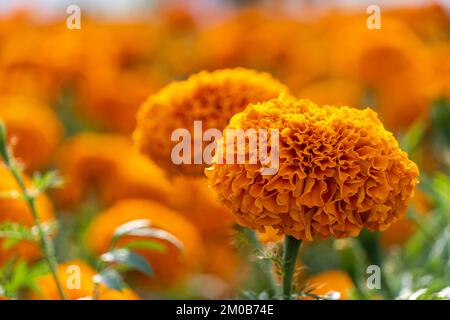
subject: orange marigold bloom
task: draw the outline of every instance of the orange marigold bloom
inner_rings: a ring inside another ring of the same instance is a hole
[[[15,195],[19,196],[21,191],[19,186],[14,178],[7,168],[0,161],[0,193],[5,193],[5,196],[1,196],[0,197],[0,224],[8,222],[19,223],[29,227],[33,226],[34,222],[32,214],[28,206],[24,200],[15,196]],[[25,260],[30,261],[37,259],[40,255],[39,247],[33,243],[23,241],[8,249],[3,246],[3,240],[0,239],[0,265],[2,264],[14,255],[17,255]],[[41,221],[49,221],[53,219],[53,206],[45,195],[42,195],[38,197],[36,204]],[[25,183],[30,187],[30,180],[25,176]],[[10,192],[12,198],[6,196]]]
[[[156,91],[163,85],[164,81],[156,77],[150,78],[148,72],[139,71],[121,71],[107,67],[108,68],[100,68],[89,73],[84,81],[81,83],[79,91],[80,97],[80,102],[78,107],[83,116],[87,117],[89,120],[106,128],[125,133],[131,133],[136,125],[136,114],[140,106],[145,100],[148,95]]]
[[[391,129],[402,129],[406,127],[418,118],[425,116],[434,89],[432,85],[432,56],[430,50],[420,38],[402,21],[386,17],[383,21],[383,27],[379,30],[371,30],[362,26],[366,23],[366,15],[347,18],[340,27],[331,32],[331,50],[334,54],[330,56],[331,72],[335,74],[348,76],[370,89],[375,96],[377,111],[384,124]]]
[[[264,232],[264,226],[270,226],[296,238],[311,241],[316,235],[325,238],[332,236],[339,238],[357,236],[362,228],[373,230],[384,230],[404,215],[417,181],[418,168],[399,147],[392,133],[386,131],[374,112],[369,109],[359,110],[348,107],[318,106],[307,100],[297,100],[282,96],[264,103],[249,105],[245,111],[235,115],[227,128],[252,129],[279,129],[279,169],[275,175],[260,175],[261,165],[237,164],[215,164],[206,171],[211,186],[226,205],[232,209],[239,224]]]
[[[204,177],[200,178],[180,176],[173,180],[172,190],[168,196],[168,203],[170,207],[181,213],[185,216],[197,227],[204,237],[211,238],[216,238],[229,233],[234,222],[234,218],[229,209],[216,199],[213,192],[208,187],[208,182]]]
[[[72,260],[58,266],[58,275],[66,295],[70,300],[87,299],[92,299],[94,292],[94,285],[93,278],[96,273],[94,269],[81,260]],[[55,282],[51,273],[37,278],[37,285],[39,289],[39,293],[32,294],[31,298],[36,300],[40,299],[47,300],[57,300],[61,299]],[[120,292],[112,289],[110,289],[103,285],[99,285],[98,300],[137,300],[139,299],[138,295],[131,290],[127,288]]]
[[[349,299],[350,292],[354,287],[353,281],[348,274],[342,271],[338,270],[331,270],[324,272],[320,273],[309,278],[306,282],[309,288],[316,288],[310,293],[321,296],[325,296],[331,292],[340,292],[340,300],[345,300]]]
[[[103,253],[107,250],[114,231],[119,226],[127,222],[138,219],[146,219],[150,220],[152,227],[164,230],[172,234],[183,244],[184,250],[182,251],[170,242],[156,239],[151,240],[162,243],[166,248],[164,252],[145,249],[136,249],[136,251],[147,259],[154,269],[155,277],[149,280],[151,284],[165,285],[178,284],[188,272],[196,269],[201,260],[203,253],[201,238],[197,230],[186,218],[164,206],[158,203],[150,201],[137,199],[130,199],[120,201],[105,211],[94,218],[87,235],[87,243],[91,250],[97,254]],[[140,239],[132,236],[127,236],[118,241],[118,246],[122,245],[131,241]]]
[[[197,164],[177,166],[172,163],[171,156],[172,148],[178,143],[170,140],[172,133],[175,129],[182,128],[188,129],[193,137],[194,132],[193,127],[195,121],[202,121],[202,129],[206,130],[212,128],[223,129],[233,114],[242,110],[250,103],[261,102],[275,97],[289,90],[268,74],[244,69],[243,68],[219,70],[214,72],[202,72],[192,76],[186,81],[173,82],[148,99],[141,109],[138,115],[138,125],[134,135],[134,141],[141,153],[146,154],[169,173],[181,173],[191,175],[201,175],[205,166],[201,164]],[[204,150],[197,150],[201,156]],[[203,137],[195,137],[201,141]]]
[[[26,165],[27,169],[33,170],[38,169],[47,164],[56,148],[62,138],[63,130],[61,125],[55,113],[48,107],[34,100],[23,97],[15,96],[2,96],[0,99],[0,118],[5,124],[8,131],[9,139],[15,138],[13,145],[13,152],[16,157]]]
[[[103,204],[109,204],[120,199],[131,197],[141,197],[162,201],[166,200],[166,195],[171,189],[169,182],[165,180],[165,176],[163,171],[144,157],[134,152],[130,141],[126,138],[119,135],[111,134],[83,133],[71,138],[62,145],[57,153],[56,164],[62,175],[66,177],[66,183],[62,189],[55,190],[55,195],[59,205],[64,208],[70,208],[81,202],[92,186],[96,187]]]

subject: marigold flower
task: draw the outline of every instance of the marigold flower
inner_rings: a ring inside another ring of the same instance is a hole
[[[15,223],[19,223],[29,227],[33,227],[34,223],[32,214],[26,202],[20,196],[20,188],[15,179],[7,168],[0,161],[0,193],[2,194],[0,197],[0,224],[8,222]],[[40,256],[40,251],[38,246],[33,243],[23,241],[8,249],[3,246],[3,240],[0,239],[0,266],[15,254],[28,261],[32,261],[36,259]],[[53,206],[45,195],[43,194],[37,198],[36,204],[40,219],[44,222],[50,222],[53,218]],[[25,176],[24,178],[27,185],[30,186],[30,180]]]
[[[96,273],[94,269],[81,260],[72,260],[58,266],[58,274],[65,293],[69,300],[88,299],[93,299],[95,286],[93,280],[93,278]],[[52,275],[50,273],[36,278],[37,285],[40,292],[32,294],[31,298],[37,300],[41,299],[46,300],[58,300],[61,298],[58,291],[56,284]],[[109,288],[101,284],[98,288],[98,300],[137,300],[140,298],[133,291],[127,288],[120,292]]]
[[[208,187],[208,182],[204,177],[200,178],[180,176],[173,180],[172,190],[168,196],[168,203],[170,207],[183,214],[192,223],[197,227],[204,237],[209,239],[220,237],[229,233],[234,222],[234,218],[229,209],[216,199],[213,192]]]
[[[132,132],[136,125],[136,114],[140,106],[149,94],[154,92],[161,87],[164,82],[156,77],[150,78],[147,72],[129,72],[106,68],[106,70],[100,69],[89,73],[85,81],[81,83],[79,90],[80,100],[78,107],[82,115],[89,119],[89,120],[106,128],[121,132],[128,133]]]
[[[338,270],[330,270],[318,274],[311,277],[305,281],[309,288],[316,288],[310,293],[321,296],[325,296],[331,292],[340,292],[340,300],[345,300],[349,299],[350,292],[354,287],[353,281],[348,274],[342,271]]]
[[[280,235],[278,230],[277,230],[272,227],[265,227],[263,232],[259,232],[257,233],[259,241],[264,244],[275,243],[279,242],[283,239],[282,234]]]
[[[287,84],[289,88],[295,92],[306,84],[325,75],[327,70],[326,55],[327,51],[321,40],[324,36],[315,30],[310,23],[260,10],[254,8],[244,10],[240,10],[232,17],[224,22],[202,32],[197,42],[198,62],[199,68],[229,68],[239,66],[269,72]]]
[[[379,30],[373,30],[359,27],[367,22],[365,15],[346,19],[344,24],[331,33],[332,43],[330,50],[334,53],[330,56],[331,72],[338,75],[344,75],[353,79],[371,90],[375,98],[375,104],[381,120],[388,128],[397,129],[402,129],[406,127],[419,117],[424,116],[428,107],[433,89],[432,82],[432,56],[430,51],[422,40],[403,22],[392,18],[384,18],[383,23],[383,28]]]
[[[119,226],[127,222],[138,219],[149,219],[152,227],[164,230],[170,233],[178,239],[183,245],[183,252],[170,242],[157,239],[150,238],[151,241],[162,243],[166,249],[163,253],[155,250],[141,249],[136,249],[136,251],[147,259],[154,269],[155,274],[154,278],[149,279],[149,283],[156,285],[169,285],[178,284],[190,271],[194,270],[201,261],[203,251],[201,239],[199,234],[195,227],[184,217],[161,204],[151,201],[136,199],[130,199],[126,200],[121,200],[105,211],[94,218],[87,234],[87,245],[94,253],[99,254],[103,253],[107,250],[114,231]],[[119,246],[137,239],[136,237],[126,236],[121,239],[118,243]]]
[[[296,238],[311,241],[315,236],[340,238],[358,235],[361,229],[366,228],[373,231],[386,229],[404,215],[417,181],[418,168],[399,147],[392,133],[386,131],[374,112],[369,109],[359,110],[348,107],[318,106],[307,100],[297,100],[281,96],[264,103],[249,105],[245,111],[235,115],[227,128],[254,129],[279,129],[279,171],[274,175],[260,175],[261,165],[239,164],[214,164],[205,171],[213,188],[221,200],[232,210],[240,224],[263,232],[267,225]]]
[[[144,157],[134,152],[130,141],[123,136],[112,134],[84,133],[72,137],[59,148],[56,159],[56,166],[67,180],[63,188],[55,190],[55,197],[60,207],[71,208],[80,203],[94,185],[102,202],[107,205],[122,198],[135,197],[148,198],[164,202],[167,194],[171,189],[169,182],[165,180],[165,176],[163,171]]]
[[[62,137],[63,131],[62,126],[54,112],[48,107],[34,100],[17,96],[2,96],[0,99],[0,117],[7,127],[9,135],[9,139],[15,138],[12,145],[15,157],[25,164],[27,169],[32,170],[41,168],[48,163]]]
[[[194,139],[194,133],[193,126],[195,121],[202,121],[202,129],[206,130],[212,128],[223,129],[233,114],[242,110],[250,103],[261,102],[277,96],[288,89],[268,74],[239,68],[235,69],[228,69],[211,72],[203,72],[191,76],[188,80],[172,83],[149,98],[141,108],[138,115],[138,125],[134,135],[134,142],[141,153],[146,154],[169,173],[181,173],[191,175],[201,175],[205,166],[201,164],[184,165],[178,166],[174,165],[171,159],[171,150],[178,143],[171,140],[172,132],[176,129],[183,128],[188,129]],[[203,150],[196,150],[199,154],[203,156]],[[201,140],[203,137],[195,137]]]

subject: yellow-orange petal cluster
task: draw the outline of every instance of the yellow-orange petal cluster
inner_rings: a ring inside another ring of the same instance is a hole
[[[121,200],[102,213],[96,216],[92,222],[87,235],[87,245],[94,253],[99,254],[104,253],[107,249],[115,229],[119,226],[130,221],[140,219],[147,219],[151,222],[151,226],[169,232],[179,240],[183,246],[182,251],[170,242],[163,240],[152,238],[150,240],[163,244],[165,248],[163,252],[145,249],[136,249],[136,251],[147,259],[154,269],[155,277],[150,279],[148,283],[154,285],[172,285],[179,284],[186,274],[196,269],[201,262],[203,252],[203,248],[200,236],[197,230],[186,218],[164,206],[158,203],[150,201],[137,199]],[[125,236],[117,243],[120,245],[139,239],[133,236]]]
[[[348,107],[319,106],[307,100],[297,100],[282,96],[271,101],[247,106],[245,111],[234,116],[227,128],[254,129],[279,129],[279,168],[275,175],[261,175],[261,165],[237,164],[215,164],[206,171],[211,186],[225,204],[231,208],[239,223],[245,226],[262,231],[267,225],[296,238],[311,241],[317,236],[324,238],[332,236],[338,238],[357,236],[363,227],[370,230],[385,230],[404,215],[417,182],[418,168],[399,147],[394,135],[384,129],[375,112],[369,109],[359,110]],[[271,148],[270,138],[268,144]]]
[[[353,281],[348,274],[342,271],[338,270],[331,270],[322,272],[307,279],[306,283],[308,286],[308,288],[314,288],[310,293],[320,296],[325,296],[331,292],[339,292],[340,296],[339,299],[344,300],[349,299],[350,292],[354,287]]]
[[[13,152],[16,158],[23,162],[27,169],[34,170],[41,168],[48,163],[56,148],[62,138],[63,128],[56,115],[48,106],[43,105],[39,102],[32,99],[18,96],[2,96],[0,99],[0,118],[5,124],[7,128],[9,139],[14,138],[13,143]]]
[[[212,72],[203,72],[190,76],[188,80],[172,83],[150,97],[141,108],[138,114],[138,124],[134,136],[134,141],[141,153],[146,154],[170,174],[181,173],[191,175],[201,175],[204,169],[204,164],[178,165],[173,164],[171,157],[172,148],[179,142],[171,141],[171,135],[174,130],[183,128],[190,131],[193,146],[195,141],[201,142],[202,136],[194,137],[194,121],[202,121],[202,131],[212,128],[221,130],[225,127],[232,115],[243,110],[249,104],[268,100],[288,91],[286,87],[266,73],[259,73],[255,71],[241,68],[219,70]],[[199,156],[203,155],[203,148],[192,152],[192,164],[195,151]]]
[[[13,176],[5,166],[0,161],[0,193],[3,193],[0,197],[0,224],[8,222],[15,223],[19,223],[29,227],[34,226],[33,216],[26,202],[20,196],[20,188]],[[40,254],[39,247],[35,244],[30,242],[22,241],[11,248],[4,248],[2,239],[0,239],[0,265],[16,254],[27,261],[31,261],[39,258]],[[41,221],[47,222],[53,219],[53,206],[45,195],[42,195],[37,198],[36,205]],[[30,186],[29,179],[25,176],[25,183]]]
[[[62,175],[67,179],[63,188],[55,191],[55,196],[59,206],[63,208],[70,208],[81,202],[93,186],[98,193],[103,204],[108,205],[120,199],[131,197],[146,198],[163,201],[171,188],[169,182],[165,180],[163,171],[145,157],[134,152],[130,141],[126,138],[115,134],[83,133],[72,137],[63,144],[57,152],[56,165]]]
[[[81,260],[72,260],[58,266],[58,275],[66,295],[69,300],[88,299],[93,299],[94,295],[94,285],[93,278],[96,273],[94,269]],[[36,280],[39,291],[38,293],[33,293],[31,297],[33,299],[52,300],[61,300],[56,284],[52,275],[50,273],[37,278]],[[101,284],[98,289],[98,300],[139,300],[139,296],[130,289],[126,288],[122,291],[118,291],[108,288]]]

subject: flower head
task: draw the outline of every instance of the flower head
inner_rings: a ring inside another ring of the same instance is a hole
[[[89,191],[89,187],[95,186],[102,202],[107,205],[124,198],[133,197],[148,198],[163,201],[172,186],[165,179],[163,171],[143,156],[133,152],[131,141],[119,135],[112,134],[84,133],[75,136],[66,141],[58,150],[56,160],[56,166],[67,180],[63,188],[55,191],[55,195],[59,206],[66,208],[70,208],[81,202]]]
[[[331,292],[336,292],[340,293],[339,299],[344,300],[348,299],[350,292],[354,287],[353,281],[348,274],[342,271],[338,270],[330,270],[318,274],[311,277],[307,279],[306,283],[309,287],[315,289],[310,293],[321,296],[325,296]]]
[[[25,164],[26,168],[32,170],[40,168],[48,163],[62,137],[63,129],[55,113],[47,105],[42,105],[38,102],[32,99],[18,96],[2,96],[0,99],[0,118],[5,124],[9,134],[9,139],[14,138],[12,147],[15,157]]]
[[[94,294],[95,284],[94,286],[93,278],[96,273],[94,269],[81,260],[72,260],[58,266],[58,275],[60,279],[67,297],[71,300],[86,299],[92,299]],[[37,285],[40,292],[32,295],[33,299],[55,300],[59,300],[60,296],[56,284],[52,275],[50,273],[37,278]],[[99,292],[98,297],[99,300],[137,300],[140,298],[131,290],[126,288],[120,292],[112,289],[110,289],[103,285],[100,285],[98,289]]]
[[[231,208],[240,224],[264,232],[264,227],[269,226],[300,239],[312,241],[315,236],[325,238],[332,236],[339,238],[358,235],[361,229],[384,230],[404,215],[417,181],[418,168],[399,148],[394,136],[384,128],[374,112],[369,109],[359,110],[348,107],[318,106],[307,100],[297,100],[281,96],[267,102],[250,105],[242,112],[235,115],[227,128],[256,129],[279,129],[279,169],[275,175],[261,175],[261,165],[247,164],[215,164],[206,170],[211,186],[226,205]]]
[[[140,249],[135,250],[147,259],[154,269],[155,277],[149,280],[154,285],[164,284],[165,285],[177,284],[183,279],[185,275],[197,267],[201,260],[203,250],[200,236],[196,228],[187,220],[181,215],[158,203],[146,200],[132,199],[120,201],[102,213],[96,216],[92,222],[87,237],[87,245],[94,253],[99,254],[103,253],[107,250],[115,229],[121,225],[130,221],[140,219],[146,219],[150,221],[152,228],[156,228],[170,233],[181,242],[183,247],[181,250],[171,242],[154,238],[148,239],[160,243],[166,248],[162,252],[154,250]],[[120,239],[117,245],[122,245],[134,240],[137,238],[129,235]]]
[[[138,117],[138,125],[134,135],[134,141],[141,153],[146,154],[169,173],[180,173],[192,175],[201,175],[205,166],[201,164],[197,164],[177,166],[171,161],[171,150],[177,143],[171,140],[171,136],[175,129],[183,128],[189,130],[192,138],[194,134],[193,126],[195,121],[202,121],[202,130],[216,128],[221,130],[225,127],[232,115],[243,110],[249,103],[262,102],[278,96],[281,92],[288,92],[287,88],[268,74],[239,68],[220,70],[213,72],[202,72],[192,76],[187,80],[172,83],[150,97],[141,108]],[[202,139],[202,137],[196,137],[196,141]],[[204,150],[197,150],[201,155]]]

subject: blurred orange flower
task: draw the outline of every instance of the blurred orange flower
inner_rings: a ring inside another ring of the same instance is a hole
[[[197,227],[204,237],[211,238],[219,238],[224,235],[228,235],[234,223],[234,219],[229,209],[217,200],[213,192],[208,187],[207,181],[204,177],[194,178],[180,176],[173,179],[173,183],[172,190],[168,196],[168,202],[170,207],[181,213],[192,223]]]
[[[163,287],[180,285],[185,276],[199,267],[202,261],[203,253],[203,246],[200,235],[195,227],[183,216],[158,203],[145,200],[133,199],[123,200],[118,202],[108,209],[94,218],[89,229],[87,236],[87,245],[95,254],[102,254],[107,250],[114,231],[119,226],[129,221],[140,219],[147,219],[151,222],[151,226],[169,232],[174,236],[182,243],[183,247],[182,251],[169,241],[162,240],[154,238],[149,238],[153,241],[163,244],[165,248],[163,252],[145,249],[136,249],[136,251],[147,259],[154,269],[155,277],[144,282],[154,285]],[[118,243],[119,246],[130,242],[137,239],[133,236],[124,236]]]
[[[32,99],[16,96],[0,96],[0,119],[5,123],[10,141],[13,137],[12,144],[13,153],[17,159],[21,161],[29,171],[41,168],[48,164],[57,146],[62,139],[63,129],[55,113],[49,108]]]
[[[431,82],[432,76],[432,55],[422,40],[403,22],[392,18],[384,17],[381,30],[371,30],[365,27],[366,16],[357,16],[346,19],[341,25],[330,32],[332,54],[330,58],[331,72],[337,76],[346,76],[354,79],[375,94],[375,105],[382,121],[391,129],[402,129],[421,116],[427,111],[432,90]]]
[[[57,150],[56,165],[60,172],[67,180],[63,188],[55,190],[55,197],[59,205],[63,208],[72,208],[81,202],[92,189],[98,192],[102,203],[107,205],[117,200],[130,197],[139,197],[152,199],[160,201],[165,201],[167,194],[172,189],[161,169],[139,154],[133,152],[131,142],[126,138],[116,134],[83,133],[70,138]]]
[[[306,284],[308,285],[308,289],[311,288],[315,288],[311,293],[315,295],[324,296],[331,292],[340,292],[340,300],[345,300],[349,299],[350,292],[354,287],[353,281],[348,274],[342,271],[338,270],[330,270],[318,274],[313,276],[306,280]]]
[[[88,299],[92,299],[94,294],[94,285],[93,278],[96,273],[91,267],[81,260],[72,260],[58,266],[58,275],[61,281],[65,293],[69,300]],[[53,278],[52,274],[48,274],[38,277],[36,280],[38,288],[40,292],[32,294],[31,297],[34,300],[59,300],[60,296]],[[133,291],[127,288],[122,291],[118,291],[108,288],[100,284],[99,289],[98,300],[137,300],[140,298]]]

